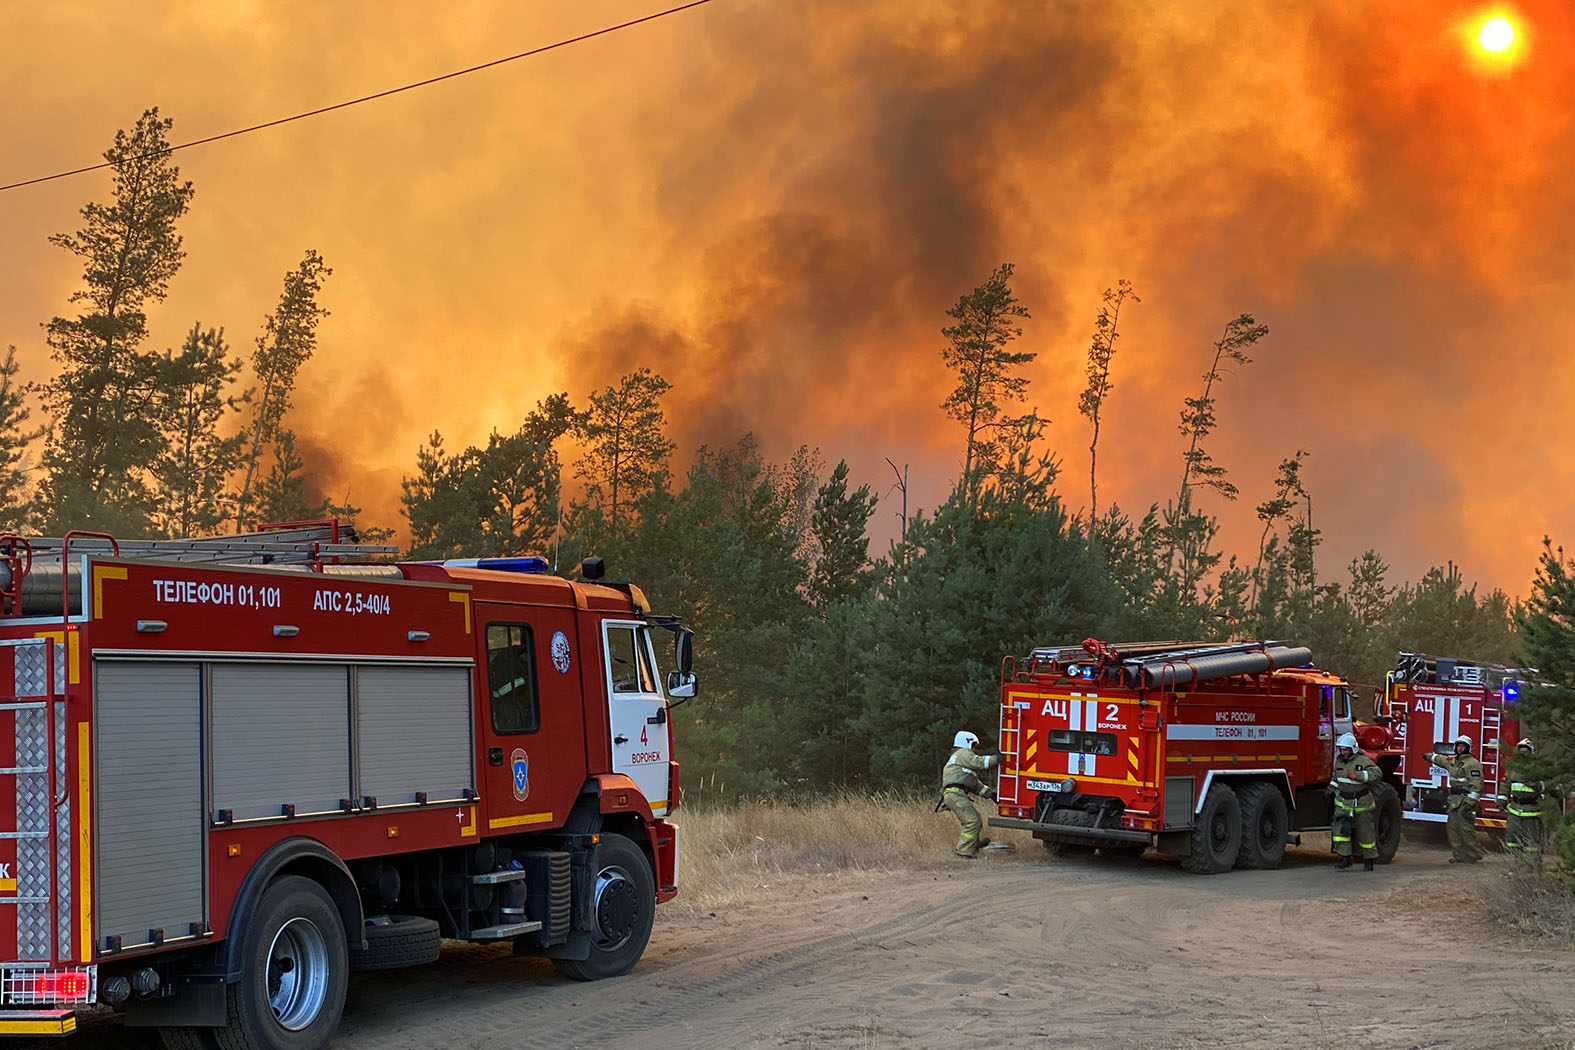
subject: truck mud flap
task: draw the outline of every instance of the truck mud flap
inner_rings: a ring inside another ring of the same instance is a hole
[[[1149,844],[1151,840],[1150,832],[1123,829],[1093,828],[1082,826],[1040,822],[1026,819],[993,817],[988,820],[989,826],[1056,835],[1078,841],[1096,845],[1107,844]]]

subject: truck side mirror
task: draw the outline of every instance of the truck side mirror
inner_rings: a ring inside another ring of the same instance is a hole
[[[678,671],[687,674],[692,671],[693,657],[693,632],[687,629],[680,629],[677,633],[675,639],[675,664]]]
[[[697,676],[691,672],[673,671],[667,675],[666,684],[668,695],[674,699],[685,700],[695,697],[697,690]]]

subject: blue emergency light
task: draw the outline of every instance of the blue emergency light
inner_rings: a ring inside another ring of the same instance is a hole
[[[1519,683],[1512,680],[1505,680],[1502,686],[1502,697],[1505,704],[1513,704],[1519,699]]]
[[[549,572],[550,566],[545,558],[537,556],[477,559],[450,559],[437,563],[447,567],[456,567],[486,569],[509,572],[539,574]]]

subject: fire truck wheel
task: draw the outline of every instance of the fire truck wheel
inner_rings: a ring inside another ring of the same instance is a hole
[[[228,1024],[213,1031],[220,1050],[322,1050],[340,1023],[348,984],[347,945],[341,917],[330,895],[317,883],[304,877],[282,876],[270,884],[262,896],[246,930],[242,979],[228,987]]]
[[[173,1028],[161,1027],[158,1031],[164,1050],[217,1050],[218,1046],[210,1029],[202,1028]]]
[[[1239,792],[1242,832],[1240,851],[1236,862],[1238,867],[1250,869],[1272,869],[1280,866],[1288,842],[1289,814],[1284,797],[1275,785],[1255,782],[1244,785]]]
[[[368,918],[365,925],[366,948],[348,947],[348,964],[351,972],[364,972],[395,969],[426,964],[437,961],[441,952],[441,937],[438,922],[424,917],[399,915],[383,915]]]
[[[1403,810],[1400,798],[1394,787],[1386,782],[1374,788],[1378,837],[1378,863],[1389,864],[1398,851],[1403,823]]]
[[[624,975],[632,969],[643,953],[652,930],[656,900],[654,876],[645,854],[633,841],[621,835],[603,833],[597,852],[598,871],[593,890],[596,925],[588,958],[583,960],[554,960],[555,967],[562,973],[577,980],[588,981]]]
[[[1242,831],[1240,803],[1235,792],[1225,785],[1216,783],[1209,789],[1201,810],[1197,815],[1192,835],[1189,854],[1183,857],[1181,863],[1186,871],[1201,874],[1216,874],[1229,871],[1237,861],[1241,847]]]
[[[1047,834],[1040,837],[1049,855],[1053,857],[1090,857],[1095,854],[1097,847],[1091,844],[1071,840],[1052,834]],[[1095,822],[1095,815],[1083,810],[1063,809],[1053,811],[1053,822],[1069,825],[1093,827]]]

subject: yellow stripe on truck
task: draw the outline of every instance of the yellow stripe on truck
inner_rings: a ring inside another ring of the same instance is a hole
[[[91,615],[94,620],[102,618],[103,602],[103,583],[106,579],[123,581],[128,579],[128,569],[124,566],[115,566],[93,565],[93,598]]]
[[[505,817],[496,819],[489,819],[489,829],[495,829],[553,822],[553,814],[552,812]]]
[[[85,722],[78,724],[78,815],[79,913],[80,960],[84,963],[92,962],[93,952],[92,924],[93,920],[91,875],[92,871],[92,846],[91,823],[92,818],[90,761],[90,725]]]
[[[76,1031],[76,1019],[73,1014],[58,1018],[46,1019],[0,1019],[0,1035],[66,1035]]]

